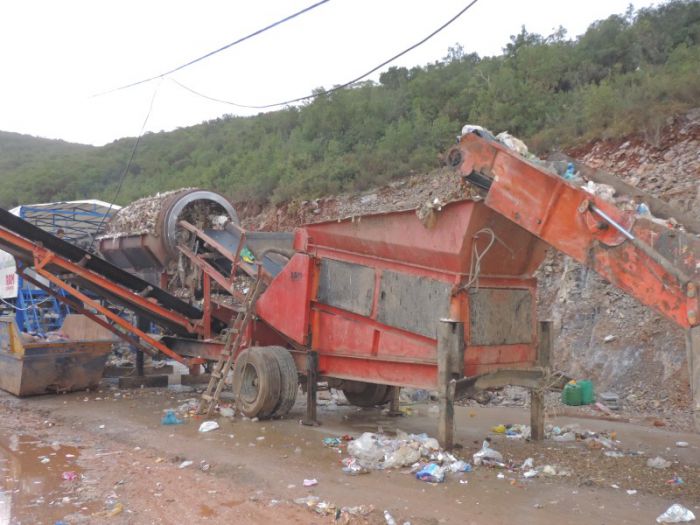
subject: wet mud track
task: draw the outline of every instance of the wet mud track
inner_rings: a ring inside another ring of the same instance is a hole
[[[413,406],[409,417],[388,418],[378,409],[365,410],[336,405],[319,406],[320,427],[300,426],[304,405],[298,404],[286,420],[256,422],[219,417],[220,429],[205,434],[197,431],[202,418],[186,418],[182,425],[164,426],[160,423],[164,410],[175,408],[194,396],[168,390],[106,391],[19,400],[3,396],[3,437],[13,432],[12,423],[21,424],[41,443],[82,444],[76,464],[84,478],[98,480],[78,501],[87,508],[65,508],[73,513],[73,523],[164,523],[201,522],[222,523],[244,518],[247,523],[335,523],[333,515],[321,516],[293,502],[310,494],[337,506],[374,506],[375,511],[364,517],[352,517],[351,523],[384,523],[383,512],[387,508],[399,523],[410,520],[411,524],[464,523],[482,524],[517,523],[628,524],[650,523],[673,502],[681,503],[698,513],[699,493],[700,436],[603,421],[579,420],[581,427],[593,430],[615,430],[624,449],[643,452],[639,457],[609,458],[600,450],[589,450],[582,443],[530,443],[490,434],[488,429],[500,423],[527,423],[528,413],[521,409],[457,407],[457,441],[463,448],[456,452],[469,461],[485,436],[492,435],[494,447],[515,464],[533,456],[537,465],[549,463],[568,468],[572,475],[524,479],[520,473],[480,467],[458,478],[452,474],[442,485],[419,482],[407,469],[376,471],[360,476],[346,476],[341,470],[342,449],[323,447],[323,437],[401,430],[434,434],[436,421],[427,405]],[[646,458],[657,455],[674,462],[671,468],[659,471],[645,466]],[[47,500],[63,500],[62,490],[75,490],[69,486],[64,489],[61,480],[58,493],[36,495]],[[13,499],[12,516],[19,516],[27,500]],[[124,508],[118,515],[108,517],[94,513],[112,511],[118,501]],[[672,486],[665,483],[675,473],[684,479],[684,484]],[[315,487],[303,487],[303,479],[318,479]],[[689,448],[675,448],[675,441],[688,441]],[[561,417],[555,424],[568,424],[575,421]],[[177,468],[185,460],[194,462],[184,469]],[[25,521],[15,523],[55,523],[50,521]],[[56,475],[64,466],[56,463]],[[46,418],[54,425],[47,429]]]

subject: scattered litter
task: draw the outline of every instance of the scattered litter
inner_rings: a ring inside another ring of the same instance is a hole
[[[76,472],[72,471],[66,471],[62,473],[62,479],[68,481],[73,481],[78,478],[78,474]]]
[[[581,186],[582,189],[590,194],[594,195],[601,198],[603,200],[609,202],[614,202],[615,189],[611,186],[606,184],[598,184],[594,182],[589,180],[587,183]]]
[[[674,485],[680,485],[684,484],[684,480],[680,477],[678,475],[674,474],[674,475],[671,479],[666,481],[667,484]]]
[[[504,434],[508,437],[514,439],[529,439],[531,434],[531,429],[529,425],[513,424],[501,424],[491,428],[491,432],[499,434]]]
[[[215,430],[220,428],[219,424],[215,421],[203,421],[199,428],[199,432],[207,432]]]
[[[532,478],[537,476],[538,474],[537,470],[533,469],[532,469],[525,472],[524,472],[523,476],[526,478]]]
[[[608,335],[604,337],[603,341],[606,343],[614,341],[616,338],[616,336],[612,335]]]
[[[490,448],[490,441],[488,438],[483,442],[481,450],[473,455],[473,463],[478,466],[482,464],[488,466],[495,465],[502,466],[503,459],[502,454],[494,449]]]
[[[542,473],[549,476],[555,476],[556,474],[556,470],[553,466],[549,465],[545,465],[542,469]]]
[[[692,511],[679,504],[673,504],[662,514],[656,518],[656,523],[676,523],[689,522],[695,520],[695,516]]]
[[[528,469],[532,469],[534,465],[534,461],[532,457],[528,457],[523,463],[521,467],[522,470]]]
[[[608,450],[604,452],[604,455],[608,457],[619,458],[624,457],[624,454],[621,452]]]
[[[463,473],[470,472],[473,470],[470,464],[462,460],[457,460],[449,465],[449,471],[453,473],[458,473],[462,472]]]
[[[566,432],[560,435],[556,435],[552,438],[554,441],[561,442],[571,442],[576,440],[576,437],[574,432]]]
[[[349,475],[353,475],[366,474],[370,471],[361,466],[356,458],[349,457],[343,459],[343,465],[342,471]]]
[[[310,479],[304,479],[303,482],[303,486],[306,487],[310,487],[318,485],[318,480],[314,478]]]
[[[105,429],[105,425],[103,424],[102,424],[97,428],[101,429]]]
[[[107,517],[107,518],[116,516],[122,513],[124,509],[123,504],[118,501],[112,508],[111,510],[107,510],[98,512],[92,516],[99,517]]]
[[[496,479],[505,479],[505,475],[503,473],[499,472],[496,477],[498,478]]]
[[[625,492],[629,495],[635,495],[637,494],[637,490],[631,489],[629,489]]]
[[[684,441],[679,441],[675,443],[676,447],[683,448],[687,448],[689,445],[689,443]]]
[[[468,484],[469,482],[468,480],[464,479],[460,479],[459,482],[461,484]]]
[[[528,148],[524,142],[516,137],[510,134],[506,131],[496,134],[496,139],[510,149],[525,157],[529,157],[529,152]]]
[[[388,510],[384,510],[384,515],[385,521],[387,525],[397,525],[396,521],[395,520]]]
[[[199,467],[201,471],[205,472],[209,471],[211,467],[209,463],[208,464],[205,460],[201,460],[203,461],[200,461],[200,467]]]
[[[222,417],[233,418],[235,415],[235,411],[233,408],[227,407],[219,407],[219,412]]]
[[[48,457],[44,456],[42,456],[41,458],[40,456],[40,461],[42,464],[46,464],[50,462],[50,459]]]
[[[177,417],[174,410],[170,409],[171,410],[167,410],[161,421],[161,425],[176,425],[181,424],[184,422]]]
[[[648,459],[647,464],[648,467],[658,469],[665,469],[671,466],[671,462],[666,460],[659,456]]]
[[[180,470],[188,467],[192,465],[194,461],[186,460],[179,465]]]
[[[342,443],[341,439],[336,437],[328,437],[323,439],[323,442],[324,446],[329,447],[339,447]]]
[[[441,467],[435,463],[429,463],[419,470],[416,474],[416,478],[422,481],[434,483],[442,483],[445,478],[445,469]]]

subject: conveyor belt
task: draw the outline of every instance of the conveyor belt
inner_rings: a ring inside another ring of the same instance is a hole
[[[36,245],[52,251],[56,254],[93,272],[129,290],[135,294],[154,299],[162,306],[194,321],[202,318],[203,314],[201,310],[138,277],[119,268],[99,257],[67,242],[0,208],[0,226],[8,231],[20,236]],[[96,283],[84,278],[74,278],[73,282],[105,299],[112,304],[123,306],[159,325],[181,334],[187,333],[183,327],[166,319],[147,309],[140,307],[132,301],[115,295],[108,290]],[[20,246],[15,245],[4,239],[0,239],[0,248],[10,253],[27,266],[32,266],[34,259],[32,252]],[[66,272],[62,268],[49,264],[46,269],[58,275]]]

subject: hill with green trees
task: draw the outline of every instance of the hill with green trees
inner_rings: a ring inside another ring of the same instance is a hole
[[[523,30],[508,42],[499,56],[480,57],[455,44],[441,61],[415,68],[393,67],[382,73],[378,82],[366,82],[330,94],[319,88],[313,102],[251,117],[228,116],[176,131],[144,135],[117,201],[123,204],[150,193],[194,185],[220,191],[234,200],[278,201],[362,189],[399,177],[439,167],[443,153],[465,123],[476,123],[497,132],[506,130],[519,137],[540,153],[600,138],[623,136],[636,130],[656,135],[669,116],[700,105],[700,1],[673,0],[656,7],[611,16],[591,25],[583,35],[570,39],[563,28],[548,37]],[[0,136],[0,206],[86,197],[113,200],[135,138],[122,139],[99,148],[2,132]]]

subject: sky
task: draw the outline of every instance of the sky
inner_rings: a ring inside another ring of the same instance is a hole
[[[126,84],[163,73],[316,2],[312,0],[201,0],[188,2],[177,0],[25,0],[4,3],[0,38],[0,130],[96,145],[139,134],[153,100],[146,131],[155,132],[185,127],[226,115],[254,115],[261,110],[245,110],[195,96],[167,78],[100,96],[95,95]],[[361,74],[428,35],[462,9],[469,0],[333,0],[289,22],[172,75],[180,83],[209,96],[248,105],[264,105],[310,94],[313,89],[341,84]],[[390,65],[412,67],[443,59],[449,47],[459,42],[466,51],[485,56],[500,54],[508,39],[524,26],[528,31],[548,35],[563,25],[571,37],[582,34],[591,22],[625,11],[630,0],[480,0],[446,30]],[[653,2],[637,1],[634,8],[650,6]],[[369,78],[378,80],[379,72]]]

